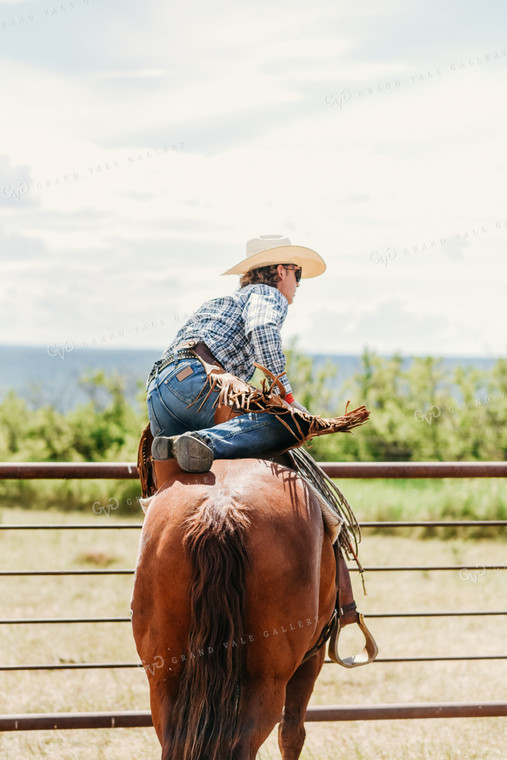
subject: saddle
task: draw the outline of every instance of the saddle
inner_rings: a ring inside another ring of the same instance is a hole
[[[332,541],[335,554],[337,597],[333,615],[324,628],[315,646],[305,654],[303,662],[313,656],[329,639],[328,652],[330,660],[347,668],[351,668],[370,663],[377,657],[378,650],[375,640],[365,624],[362,614],[357,611],[349,572],[343,553],[349,558],[354,558],[361,573],[364,572],[357,556],[357,545],[360,540],[360,528],[350,506],[343,495],[308,453],[302,449],[290,449],[289,451],[274,455],[270,459],[293,469],[305,480],[320,504],[325,528]],[[142,492],[141,506],[145,511],[151,497],[180,471],[177,462],[173,459],[164,461],[154,460],[151,454],[152,434],[148,423],[141,436],[138,451],[138,470]],[[342,659],[338,647],[340,632],[346,626],[356,623],[364,636],[365,644],[361,653]]]

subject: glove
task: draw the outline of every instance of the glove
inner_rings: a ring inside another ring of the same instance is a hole
[[[292,405],[297,409],[308,414],[310,414],[310,412],[301,404],[297,401],[295,399]]]

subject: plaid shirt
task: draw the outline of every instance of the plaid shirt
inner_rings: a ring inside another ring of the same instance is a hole
[[[285,371],[286,359],[282,350],[280,331],[287,315],[288,301],[278,289],[264,284],[255,284],[246,286],[235,291],[231,295],[218,298],[205,302],[190,318],[178,332],[176,337],[164,352],[163,357],[172,352],[180,343],[193,339],[204,342],[221,365],[229,372],[244,380],[248,381],[254,373],[254,361],[266,367],[275,375],[283,374],[280,379],[287,393],[291,393],[291,388]]]

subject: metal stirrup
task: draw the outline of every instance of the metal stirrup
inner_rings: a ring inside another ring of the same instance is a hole
[[[339,636],[343,626],[338,615],[329,640],[328,651],[330,659],[334,662],[348,668],[352,668],[368,664],[377,658],[378,651],[378,647],[371,633],[365,624],[364,619],[362,614],[358,612],[356,622],[364,636],[365,640],[365,645],[361,653],[342,659],[339,653],[338,646]]]

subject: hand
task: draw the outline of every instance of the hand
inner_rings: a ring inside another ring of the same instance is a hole
[[[298,401],[294,400],[293,405],[294,407],[300,411],[310,414],[310,412],[301,404]]]

